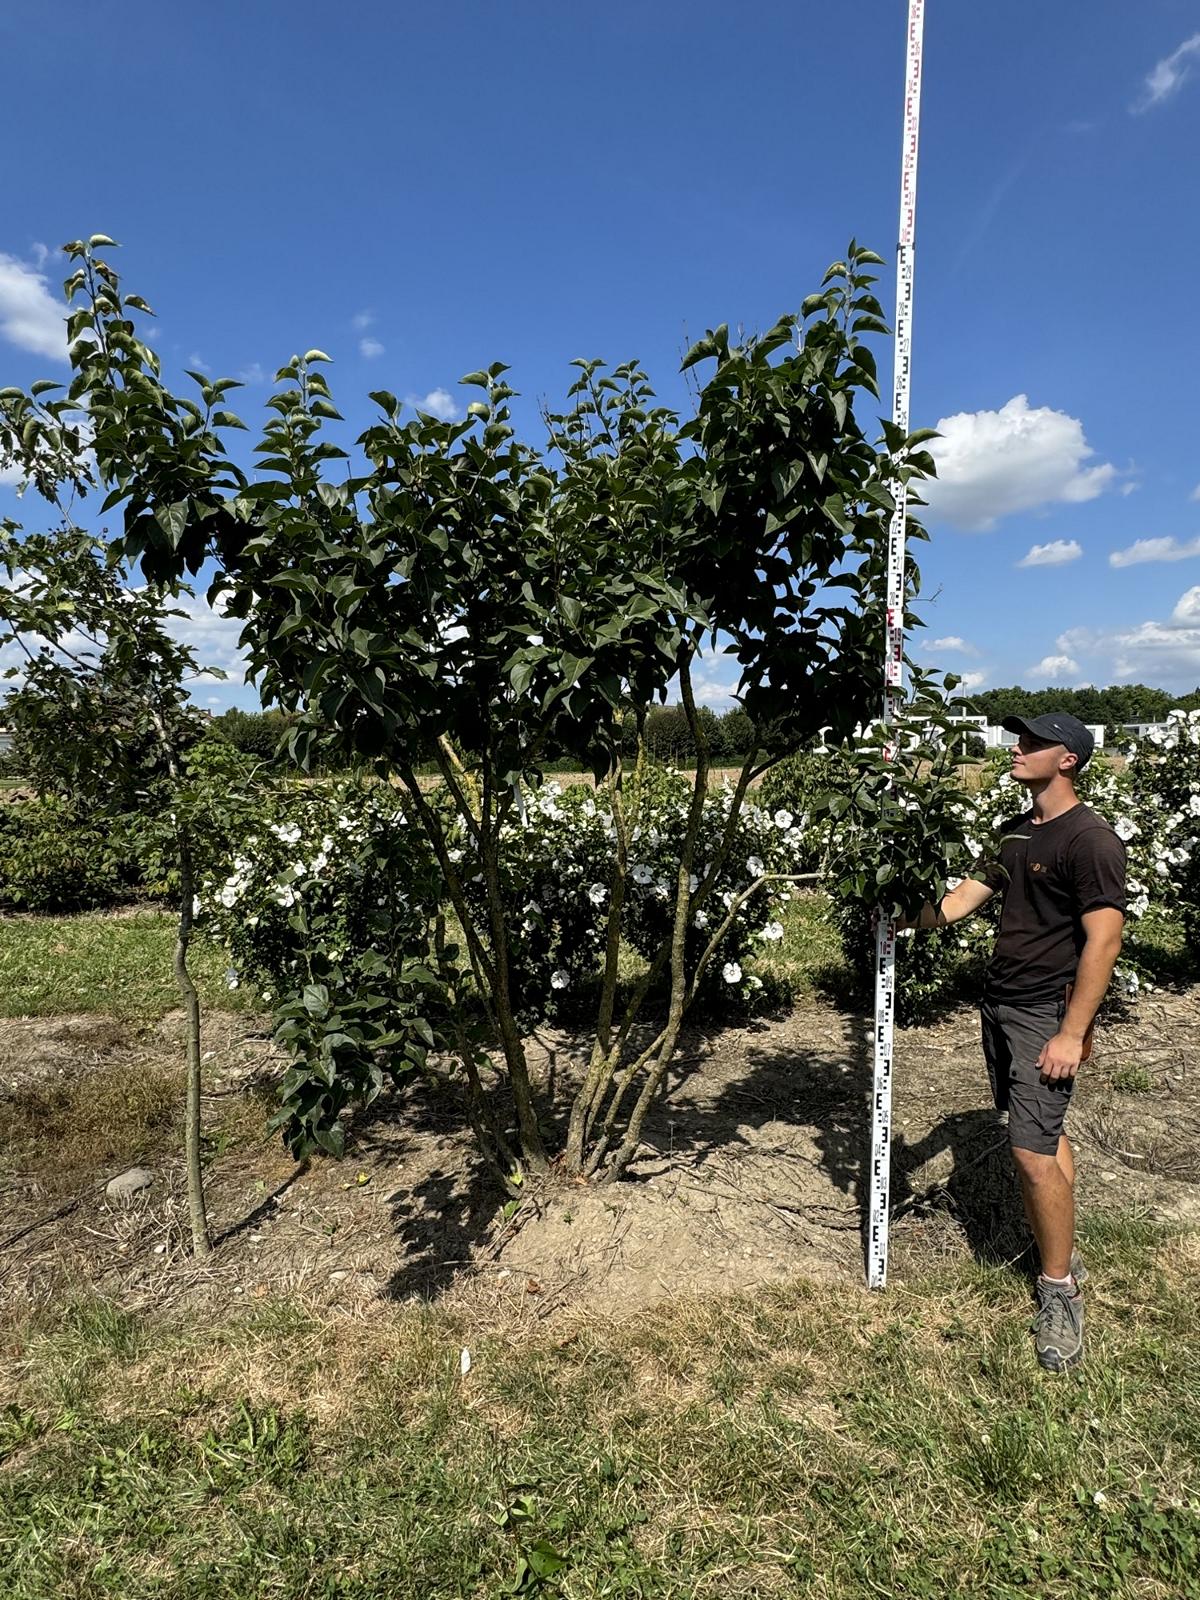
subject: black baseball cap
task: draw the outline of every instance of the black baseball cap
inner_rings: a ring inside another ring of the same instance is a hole
[[[1088,727],[1075,717],[1065,712],[1052,712],[1039,716],[1027,718],[1012,716],[1003,719],[1001,725],[1004,729],[1017,733],[1025,732],[1038,739],[1060,744],[1078,757],[1077,770],[1083,767],[1094,753],[1095,741]]]

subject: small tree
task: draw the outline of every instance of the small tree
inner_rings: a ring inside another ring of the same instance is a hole
[[[192,758],[205,724],[188,700],[187,683],[201,671],[189,649],[170,636],[171,594],[154,585],[137,585],[97,540],[70,524],[51,534],[27,534],[6,520],[0,542],[0,643],[15,642],[25,654],[24,665],[5,674],[18,685],[8,696],[3,714],[16,732],[28,774],[40,789],[88,803],[123,824],[133,814],[143,846],[166,854],[176,877],[178,916],[173,966],[185,1013],[187,1062],[185,1136],[188,1205],[194,1253],[203,1258],[211,1249],[202,1181],[200,1135],[201,1041],[200,1000],[188,966],[194,901],[215,794],[223,792],[231,774],[225,766],[204,775]],[[26,448],[36,452],[45,419],[32,412],[38,427],[25,429]],[[54,492],[44,476],[41,491]]]
[[[222,407],[233,380],[196,379],[199,402],[176,396],[162,384],[156,356],[136,335],[137,297],[124,298],[96,240],[72,244],[74,399],[87,399],[99,475],[125,516],[121,551],[155,581],[174,582],[213,558],[265,693],[299,718],[291,744],[302,761],[328,746],[397,780],[439,863],[517,1125],[516,1148],[526,1167],[543,1171],[549,1158],[514,1003],[505,857],[527,785],[537,786],[545,759],[564,752],[591,767],[610,795],[613,834],[609,882],[595,885],[608,910],[591,1058],[571,1111],[565,1158],[570,1171],[619,1177],[638,1149],[644,1119],[673,1057],[683,1019],[739,908],[770,891],[773,873],[728,888],[722,913],[714,908],[752,782],[789,751],[817,740],[850,741],[878,704],[888,523],[896,480],[933,470],[919,434],[868,441],[854,412],[857,398],[877,395],[874,359],[862,336],[886,331],[871,288],[876,257],[854,245],[800,312],[737,344],[719,327],[689,351],[684,370],[708,370],[688,420],[657,405],[644,372],[585,360],[542,449],[515,438],[503,363],[464,378],[478,392],[463,422],[403,417],[395,395],[376,390],[379,419],[360,437],[360,469],[335,481],[329,472],[346,453],[324,435],[338,416],[315,349],[281,367],[253,483],[226,455],[219,431],[243,425]],[[696,761],[670,885],[670,918],[627,1005],[618,1012],[618,961],[646,756],[645,709],[676,687]],[[720,645],[736,658],[751,735],[717,835],[700,855],[710,813],[711,738],[692,686],[698,656]],[[632,1031],[654,992],[663,1000],[646,1045],[633,1051]],[[442,781],[434,796],[417,780],[416,759],[432,749]],[[631,772],[621,728],[632,716],[636,733]],[[463,1061],[471,1094],[481,1093],[473,1062]]]

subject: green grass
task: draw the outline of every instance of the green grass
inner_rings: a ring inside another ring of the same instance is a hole
[[[150,1020],[180,1006],[172,968],[175,933],[174,917],[166,911],[147,910],[130,914],[88,913],[72,916],[0,915],[0,1016],[49,1016],[80,1012],[103,1012],[124,1020]],[[228,1010],[251,1006],[255,997],[228,990],[224,977],[229,961],[222,948],[204,939],[195,940],[189,965],[204,1003]]]
[[[1169,984],[1195,982],[1197,975],[1197,952],[1189,941],[1181,918],[1170,914],[1158,906],[1153,906],[1139,921],[1130,920],[1126,930],[1125,941],[1126,954],[1135,956],[1145,969],[1152,973],[1155,981]]]
[[[838,932],[826,915],[828,896],[821,891],[809,891],[790,902],[781,918],[785,936],[772,951],[764,950],[756,959],[753,968],[762,974],[771,973],[786,979],[798,995],[811,994],[828,972],[845,964]]]
[[[1162,1234],[1136,1219],[1095,1225],[1085,1239],[1093,1269],[1087,1367],[1064,1379],[1040,1374],[1029,1349],[1027,1285],[1010,1270],[969,1266],[877,1296],[797,1284],[747,1297],[666,1305],[631,1322],[577,1322],[565,1333],[487,1333],[442,1311],[385,1304],[366,1317],[320,1312],[288,1299],[157,1325],[97,1300],[10,1329],[4,1343],[17,1385],[0,1417],[0,1577],[7,1600],[173,1597],[456,1600],[509,1593],[658,1600],[735,1596],[904,1597],[1200,1597],[1200,1380],[1193,1349],[1195,1240]],[[462,1345],[472,1350],[470,1375],[459,1375]]]

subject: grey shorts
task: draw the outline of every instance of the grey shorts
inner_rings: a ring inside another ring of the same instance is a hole
[[[1065,999],[1019,1007],[995,1001],[985,1001],[981,1009],[983,1048],[995,1105],[1008,1115],[1010,1145],[1045,1155],[1056,1154],[1075,1079],[1044,1081],[1037,1063],[1042,1048],[1058,1030],[1066,1011]]]

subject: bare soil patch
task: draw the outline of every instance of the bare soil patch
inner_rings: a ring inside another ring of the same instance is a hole
[[[207,1183],[217,1250],[209,1267],[189,1258],[179,1131],[183,1050],[180,1018],[136,1030],[98,1015],[0,1023],[0,1297],[17,1309],[90,1286],[133,1308],[302,1289],[330,1303],[450,1297],[484,1316],[549,1321],[573,1310],[627,1312],[685,1295],[732,1291],[799,1276],[860,1287],[868,1176],[870,1049],[866,1019],[810,1002],[779,1019],[689,1035],[626,1183],[588,1186],[552,1176],[507,1223],[449,1088],[413,1080],[356,1121],[347,1159],[298,1167],[264,1130],[277,1061],[261,1023],[245,1015],[211,1014],[205,1032]],[[945,1257],[1016,1260],[1029,1248],[1001,1122],[988,1106],[975,1011],[966,1008],[941,1024],[898,1034],[894,1114],[892,1275],[901,1280]],[[1078,1154],[1081,1209],[1200,1224],[1200,989],[1144,998],[1135,1016],[1099,1029],[1096,1054],[1080,1081],[1069,1126]],[[584,1043],[568,1034],[545,1033],[530,1043],[551,1116],[563,1116]],[[135,1163],[151,1169],[155,1183],[128,1206],[105,1201],[106,1180]]]

